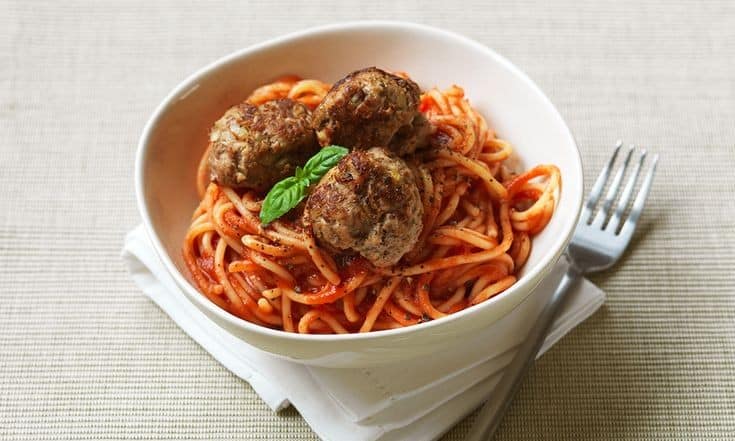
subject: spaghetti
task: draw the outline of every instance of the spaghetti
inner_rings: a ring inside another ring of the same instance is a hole
[[[417,153],[408,162],[414,173],[424,208],[423,229],[415,246],[396,266],[375,268],[364,259],[333,256],[317,244],[309,230],[296,221],[281,219],[264,228],[258,218],[263,196],[252,191],[239,192],[209,181],[205,151],[198,172],[198,187],[201,198],[184,241],[183,256],[193,280],[203,294],[220,307],[241,318],[263,326],[299,333],[350,333],[398,328],[436,319],[488,300],[514,284],[532,248],[532,238],[550,221],[561,186],[560,170],[552,165],[539,165],[517,175],[510,166],[511,144],[496,137],[482,116],[468,103],[461,88],[453,86],[443,92],[433,88],[422,95],[420,109],[433,126],[430,149]],[[255,106],[271,100],[289,97],[314,110],[331,86],[320,81],[286,77],[255,90],[247,100]]]

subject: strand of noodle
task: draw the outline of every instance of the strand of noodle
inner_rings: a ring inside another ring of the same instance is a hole
[[[448,313],[451,308],[456,304],[463,300],[466,292],[466,288],[464,286],[460,286],[460,287],[456,289],[454,294],[448,299],[437,307],[438,310],[443,313]]]
[[[324,286],[327,282],[320,274],[311,274],[306,280],[307,284],[312,287],[320,287]]]
[[[453,287],[462,285],[473,277],[462,279],[466,274],[483,264],[470,264],[439,271],[433,280],[433,284],[437,292],[444,292],[449,286]]]
[[[508,196],[512,198],[521,191],[526,183],[532,179],[543,176],[547,176],[549,181],[544,192],[532,207],[526,210],[526,212],[530,211],[537,205],[543,206],[552,196],[557,189],[561,190],[560,173],[558,167],[551,165],[539,165],[516,177],[507,184]]]
[[[282,294],[281,299],[281,313],[283,324],[283,329],[287,332],[295,332],[295,328],[293,323],[293,319],[291,305],[291,301],[289,297]]]
[[[515,235],[513,243],[508,253],[513,260],[515,268],[521,268],[527,260],[530,253],[531,243],[529,235],[523,232],[521,232]]]
[[[439,157],[453,160],[458,164],[476,174],[483,182],[490,193],[497,199],[504,200],[508,198],[508,192],[504,186],[494,178],[485,164],[462,155],[456,152],[448,150],[442,150],[438,152]]]
[[[291,265],[292,266],[296,266],[303,265],[307,263],[311,263],[311,258],[307,255],[297,254],[292,256],[291,256],[280,259],[280,264],[287,266]]]
[[[240,296],[236,293],[229,280],[225,271],[223,259],[227,246],[226,241],[219,241],[216,248],[215,252],[214,269],[219,279],[219,283],[223,286],[226,295],[230,303],[229,304],[232,309],[237,315],[260,322],[260,320],[256,319],[244,304]]]
[[[539,216],[546,208],[546,205],[550,202],[554,202],[550,200],[553,197],[550,191],[545,191],[538,200],[533,203],[530,207],[523,211],[513,210],[511,214],[511,220],[517,222],[521,222],[526,221],[530,218],[534,218]]]
[[[405,258],[407,262],[412,262],[423,256],[428,251],[424,245],[431,231],[433,222],[440,210],[441,199],[437,199],[437,190],[440,194],[443,188],[441,184],[438,190],[434,185],[434,181],[427,168],[422,166],[417,169],[421,176],[421,180],[423,191],[422,195],[423,215],[422,223],[423,227],[416,242]]]
[[[295,238],[289,235],[283,233],[279,231],[275,231],[267,229],[264,232],[265,236],[274,242],[287,246],[291,247],[297,250],[303,251],[307,251],[307,247],[303,237]]]
[[[485,224],[486,225],[485,232],[487,236],[497,240],[499,233],[498,225],[495,219],[494,208],[490,202],[487,202],[486,208],[484,211],[486,215],[486,219]]]
[[[378,316],[382,310],[385,303],[399,284],[401,280],[399,277],[391,277],[380,291],[374,303],[369,310],[362,325],[358,331],[362,333],[367,332],[371,330]]]
[[[260,266],[247,259],[242,260],[235,260],[230,262],[228,266],[228,271],[233,272],[252,272],[256,271],[260,268]]]
[[[276,326],[282,326],[282,321],[281,317],[272,315],[263,311],[263,310],[258,303],[258,300],[264,300],[258,297],[257,293],[253,292],[252,288],[245,281],[240,274],[236,273],[230,274],[235,281],[232,286],[235,291],[242,300],[246,307],[250,309],[256,316],[260,320],[265,323]],[[238,288],[242,290],[241,293]]]
[[[460,202],[460,204],[463,209],[470,217],[474,218],[480,216],[481,212],[480,208],[472,202],[465,199]]]
[[[299,232],[293,230],[289,228],[280,221],[275,221],[272,225],[275,231],[283,235],[288,236],[295,239],[303,240],[303,234]]]
[[[286,281],[291,284],[294,284],[296,282],[292,274],[285,268],[279,264],[267,258],[260,253],[256,251],[250,251],[248,255],[250,260],[267,270],[276,275],[281,279]]]
[[[307,95],[315,95],[321,98],[326,94],[330,87],[330,85],[317,80],[301,80],[292,86],[287,97],[295,100]]]
[[[211,223],[207,222],[208,223],[200,223],[199,225],[192,227],[188,230],[184,240],[193,240],[199,236],[215,230],[215,225]]]
[[[226,195],[228,200],[232,203],[235,208],[245,220],[247,224],[256,226],[256,232],[262,235],[262,227],[258,218],[257,218],[247,209],[242,200],[231,188],[227,187],[222,187],[222,192]]]
[[[300,102],[313,110],[323,99],[329,89],[329,85],[315,80],[302,80],[294,85],[288,93],[288,97]]]
[[[259,240],[258,236],[248,235],[242,236],[241,241],[247,248],[275,257],[288,257],[294,254],[295,250],[288,247],[277,246],[264,243]]]
[[[362,286],[355,291],[355,306],[359,306],[363,301],[366,297],[368,293],[368,289],[366,286]]]
[[[232,204],[228,202],[224,204],[215,205],[210,213],[211,213],[211,217],[216,230],[221,239],[234,249],[238,254],[243,255],[245,254],[245,250],[242,244],[231,236],[225,233],[225,229],[232,230],[223,220],[222,217],[224,212],[232,208]]]
[[[380,274],[369,274],[363,281],[360,286],[361,287],[367,287],[371,285],[373,285],[379,282],[383,281],[383,276]]]
[[[460,152],[464,155],[466,155],[469,157],[474,157],[473,153],[477,146],[477,140],[476,136],[475,129],[471,122],[464,120],[459,120],[458,122],[460,126],[459,129],[465,135],[460,138],[464,141],[462,147],[453,149],[456,152]]]
[[[522,220],[513,220],[513,227],[517,230],[527,232],[532,235],[540,231],[548,222],[553,213],[554,205],[553,198],[545,204],[540,211],[531,216],[527,214],[524,215]]]
[[[336,270],[330,263],[333,264],[333,261],[324,254],[318,249],[312,235],[306,235],[305,241],[307,250],[317,268],[328,281],[334,285],[338,285],[340,282],[340,278]]]
[[[511,274],[515,271],[515,266],[514,259],[506,253],[499,256],[491,261],[491,263],[497,264],[505,267],[507,274]]]
[[[263,297],[262,296],[261,300],[265,300],[269,303],[271,307],[280,318],[281,316],[281,322],[282,324],[281,309],[281,303],[280,299],[270,299]]]
[[[472,287],[468,296],[468,300],[473,298],[487,286],[494,282],[498,280],[488,275],[483,275],[476,280]]]
[[[320,320],[329,326],[333,332],[342,334],[349,333],[332,315],[325,311],[315,309],[308,312],[299,320],[298,327],[299,333],[309,333],[310,324],[316,320]]]
[[[203,212],[203,213],[194,219],[191,224],[190,227],[191,228],[195,227],[203,223],[209,222],[209,215],[207,212]]]
[[[444,226],[435,230],[434,235],[443,236],[453,238],[482,249],[491,249],[497,246],[497,242],[492,238],[467,228],[451,226]]]
[[[274,308],[269,301],[265,298],[260,298],[257,302],[258,307],[261,312],[265,314],[269,314],[273,313]]]
[[[516,279],[517,280],[515,276],[509,275],[498,281],[489,285],[482,290],[473,297],[470,298],[470,304],[473,305],[483,302],[497,294],[503,291],[515,283]]]
[[[271,275],[264,271],[258,271],[258,273],[247,273],[246,281],[247,280],[256,292],[261,292],[270,288],[268,286],[272,286],[276,283],[274,279],[264,280],[262,279],[267,278]]]
[[[255,89],[248,98],[247,102],[256,106],[266,102],[287,97],[295,81],[291,79],[282,81],[278,81]]]
[[[183,256],[186,264],[190,271],[195,283],[202,293],[213,302],[223,309],[229,311],[230,309],[227,303],[219,295],[224,292],[221,290],[215,290],[214,287],[222,285],[214,285],[210,283],[209,279],[200,268],[194,255],[191,241],[186,241],[185,244]]]
[[[478,219],[469,216],[465,216],[465,217],[457,221],[451,223],[451,225],[457,226],[459,227],[468,228],[469,225],[477,223]]]
[[[462,226],[470,230],[474,231],[483,235],[490,238],[494,243],[497,243],[497,236],[490,236],[486,234],[487,225],[486,222],[486,216],[483,216],[481,212],[477,217],[471,218],[470,217],[469,222],[464,225],[457,225]]]
[[[429,297],[430,295],[430,285],[433,278],[433,274],[424,274],[419,278],[417,295],[418,301],[424,313],[433,319],[437,319],[446,316],[446,314],[436,309],[431,302]]]
[[[361,317],[355,308],[355,291],[349,292],[343,298],[343,311],[345,316],[349,322],[355,323],[360,320]]]
[[[263,200],[257,200],[253,192],[247,192],[243,194],[241,199],[242,203],[247,210],[252,213],[260,213],[262,206]]]
[[[511,146],[508,142],[501,139],[495,138],[487,140],[486,145],[494,147],[500,150],[496,150],[490,153],[486,153],[484,152],[479,154],[479,159],[487,163],[500,162],[506,159],[511,155],[513,150]]]
[[[480,152],[486,143],[488,136],[488,127],[484,118],[474,109],[471,106],[465,98],[460,101],[460,106],[464,114],[470,116],[473,122],[476,133],[476,142],[474,147],[470,153],[470,157],[477,158]]]
[[[403,327],[399,323],[392,319],[389,315],[386,319],[376,320],[375,324],[374,324],[372,329],[377,331],[379,330],[383,330],[398,329]]]
[[[420,234],[418,243],[424,243],[426,239],[434,227],[436,219],[441,209],[441,203],[443,198],[444,190],[443,180],[444,176],[444,172],[440,170],[435,173],[437,174],[436,178],[432,177],[432,181],[434,182],[433,188],[434,192],[430,199],[431,203],[432,203],[421,233]]]
[[[388,298],[384,306],[384,311],[397,322],[402,326],[408,326],[416,324],[419,322],[419,318],[413,317],[403,310],[397,306]]]
[[[394,293],[393,297],[400,306],[407,311],[412,314],[416,316],[421,316],[422,313],[420,308],[410,297],[411,295],[408,290],[401,290],[395,293]]]
[[[280,297],[281,297],[282,293],[281,289],[276,287],[276,288],[267,289],[261,291],[261,295],[267,299],[272,300],[274,300]]]
[[[450,114],[451,112],[446,98],[438,89],[434,88],[424,94],[430,98],[439,110],[440,113],[445,114]]]
[[[454,215],[459,204],[460,198],[466,193],[468,186],[467,182],[459,184],[454,191],[451,191],[452,194],[447,205],[443,211],[437,216],[436,225],[442,225]]]
[[[466,285],[468,282],[475,281],[479,278],[485,277],[489,280],[497,280],[508,275],[507,267],[504,265],[495,263],[493,260],[492,262],[475,266],[471,270],[464,273],[456,279],[451,281],[445,289],[449,290],[453,290]],[[477,281],[473,285],[473,289],[477,285]]]
[[[245,296],[249,297],[250,300],[257,301],[259,295],[250,283],[245,280],[240,273],[230,273],[228,276],[231,284],[240,297],[242,298]]]
[[[201,235],[201,250],[203,254],[208,255],[214,255],[214,248],[212,244],[212,240],[214,233],[214,229],[207,231]]]
[[[379,269],[383,274],[395,276],[410,276],[422,274],[463,264],[485,262],[497,257],[508,250],[512,242],[513,234],[508,216],[508,208],[507,203],[501,203],[501,222],[503,226],[503,240],[497,247],[479,252],[440,258],[435,258],[431,260],[402,269]]]
[[[306,305],[315,305],[331,303],[345,296],[347,291],[341,286],[328,284],[319,291],[320,292],[309,294],[302,294],[287,286],[279,286],[284,294],[290,298],[294,302]]]

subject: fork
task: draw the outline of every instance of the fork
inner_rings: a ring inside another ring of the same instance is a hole
[[[564,255],[569,263],[568,268],[526,339],[519,348],[489,399],[482,407],[466,440],[471,441],[485,441],[493,436],[519,387],[523,378],[535,359],[555,318],[564,302],[567,294],[582,275],[607,269],[617,262],[630,242],[642,212],[651,187],[658,159],[655,155],[627,218],[622,220],[632,197],[647,154],[645,150],[639,155],[638,160],[624,187],[620,193],[625,174],[636,147],[631,145],[623,162],[615,174],[600,208],[593,218],[594,213],[622,146],[622,141],[618,141],[612,155],[598,177],[584,206],[574,233]]]

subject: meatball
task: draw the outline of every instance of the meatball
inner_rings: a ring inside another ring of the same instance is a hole
[[[255,106],[248,103],[243,103],[230,108],[214,125],[210,133],[210,147],[209,163],[212,179],[223,185],[235,188],[247,188],[259,191],[267,191],[278,181],[293,174],[297,166],[301,166],[315,153],[320,149],[311,125],[310,111],[304,105],[289,99],[280,99]]]
[[[334,144],[356,149],[365,149],[377,146],[386,146],[397,154],[412,153],[416,148],[425,145],[428,133],[413,131],[413,123],[417,116],[420,97],[420,91],[418,85],[409,79],[401,78],[374,67],[353,72],[335,83],[314,112],[313,123],[319,142],[322,146]],[[400,132],[400,139],[413,140],[405,145],[390,141]],[[414,132],[421,136],[413,137]]]
[[[426,145],[429,139],[431,132],[431,126],[429,122],[422,113],[417,113],[410,124],[401,127],[392,138],[389,145],[390,150],[401,156],[413,153],[416,150]]]
[[[415,245],[422,228],[423,206],[413,174],[405,162],[382,148],[372,148],[368,150],[356,150],[349,153],[321,179],[307,200],[305,211],[305,224],[310,225],[319,243],[331,250],[357,252],[379,268],[395,264]]]

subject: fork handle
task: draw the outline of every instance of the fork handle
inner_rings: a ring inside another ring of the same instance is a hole
[[[491,439],[498,427],[513,398],[517,392],[523,378],[533,363],[545,339],[552,324],[565,300],[566,295],[579,278],[581,274],[572,264],[565,273],[551,297],[538,318],[534,326],[508,366],[504,369],[504,373],[488,400],[482,407],[468,436],[465,441],[485,441]]]

